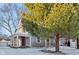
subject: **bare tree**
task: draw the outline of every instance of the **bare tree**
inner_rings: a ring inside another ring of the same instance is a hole
[[[20,18],[20,11],[21,13],[22,9],[18,8],[17,4],[5,4],[1,7],[3,8],[0,8],[0,15],[1,13],[0,18],[0,26],[5,29],[10,33],[10,35],[14,34],[17,30],[18,25]]]

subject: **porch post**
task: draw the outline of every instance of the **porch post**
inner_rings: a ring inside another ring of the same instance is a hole
[[[30,48],[31,46],[31,36],[30,38]]]
[[[49,37],[49,49],[51,46],[51,39]]]
[[[45,47],[47,47],[47,40],[45,40]]]
[[[16,38],[17,42],[17,48],[19,45],[18,34],[17,36],[17,40]]]

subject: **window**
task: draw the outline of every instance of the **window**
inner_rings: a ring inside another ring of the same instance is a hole
[[[17,37],[14,37],[15,40]]]
[[[49,39],[47,39],[47,42],[49,42]]]
[[[41,40],[40,39],[36,39],[37,44],[38,43],[41,43]]]

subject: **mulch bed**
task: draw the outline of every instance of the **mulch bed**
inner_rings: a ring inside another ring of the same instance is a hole
[[[66,55],[66,53],[64,53],[61,51],[58,52],[49,50],[40,50],[43,52],[48,53],[52,53],[56,55]]]

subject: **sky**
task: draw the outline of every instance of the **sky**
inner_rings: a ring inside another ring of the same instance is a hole
[[[20,18],[20,15],[17,15],[17,12],[15,12],[14,8],[16,8],[17,5],[18,11],[26,11],[26,9],[25,8],[24,5],[22,3],[13,3],[14,4],[10,3],[11,7],[12,8],[13,12],[12,14],[13,14],[13,17],[15,19],[15,21],[17,21],[17,19],[19,19]],[[2,27],[2,28],[0,28],[0,32],[1,34],[10,35],[10,33]],[[7,11],[7,9],[3,7],[6,6],[7,4],[4,4],[2,3],[0,4],[0,9],[4,9],[4,10]],[[5,16],[5,13],[4,12],[3,13],[2,12],[0,12],[1,15],[1,17],[0,17],[0,22],[2,19],[1,19],[2,15],[5,17],[8,17],[8,16]],[[12,31],[16,30],[13,27],[11,23]],[[16,25],[18,26],[18,21]],[[15,6],[16,5],[16,6]],[[5,10],[6,9],[6,10]],[[2,30],[1,30],[2,29]]]

